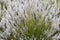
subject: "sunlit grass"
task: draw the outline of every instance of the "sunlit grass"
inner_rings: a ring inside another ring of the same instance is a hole
[[[14,24],[10,24],[13,25],[12,28],[10,29],[10,32],[11,34],[9,36],[4,37],[4,40],[22,40],[23,39],[23,40],[49,40],[49,39],[47,39],[47,37],[48,35],[47,35],[51,28],[51,19],[47,18],[47,16],[44,16],[44,17],[41,15],[41,13],[34,13],[32,10],[30,10],[27,12],[27,16],[25,16],[25,18],[21,17],[19,19],[17,19]],[[3,4],[3,3],[1,3],[1,9],[3,9],[3,6],[5,6],[5,9],[7,9],[6,5]],[[1,33],[2,31],[5,31],[2,28],[0,28]],[[0,19],[1,19],[1,15],[0,15]],[[50,8],[49,8],[50,9]],[[47,19],[46,18],[47,18]]]
[[[5,40],[12,40],[10,39],[17,40],[23,40],[21,39],[26,40],[48,40],[47,37],[48,35],[47,34],[49,31],[51,27],[51,21],[48,17],[46,20],[46,16],[42,17],[43,16],[39,13],[38,12],[36,16],[31,10],[29,13],[28,11],[28,17],[25,18],[27,19],[21,18],[20,19],[16,21],[17,22],[12,25],[14,25],[12,29],[11,30],[11,32],[10,36]],[[12,30],[13,29],[16,31],[13,32]],[[38,16],[37,17],[37,15],[38,15]]]

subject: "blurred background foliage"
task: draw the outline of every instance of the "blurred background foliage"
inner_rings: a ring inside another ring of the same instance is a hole
[[[56,0],[57,6],[60,12],[60,0]]]

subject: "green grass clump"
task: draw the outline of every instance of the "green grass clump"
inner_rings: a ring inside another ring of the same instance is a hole
[[[31,11],[29,12],[28,13],[28,17],[25,18],[25,19],[22,17],[18,19],[17,20],[13,25],[12,23],[13,27],[12,29],[11,27],[11,33],[9,37],[8,36],[6,40],[23,40],[21,39],[26,40],[49,40],[47,38],[47,34],[49,31],[51,27],[51,20],[45,16],[44,17],[39,13],[37,13],[37,15]],[[13,28],[15,31],[12,31]],[[47,19],[46,20],[46,18],[47,18]]]

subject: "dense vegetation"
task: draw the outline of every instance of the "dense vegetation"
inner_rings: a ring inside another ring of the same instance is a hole
[[[57,33],[59,33],[59,31],[57,31],[53,33],[52,29],[53,30],[53,28],[51,28],[52,27],[52,20],[54,18],[54,15],[52,16],[52,19],[49,17],[50,15],[48,14],[51,8],[52,9],[52,4],[54,4],[52,1],[50,3],[48,7],[48,4],[45,6],[45,4],[43,3],[43,0],[42,3],[44,5],[44,7],[42,7],[41,12],[39,10],[37,10],[38,12],[35,13],[35,11],[33,10],[34,7],[33,6],[27,10],[27,11],[26,10],[22,12],[20,11],[22,13],[18,13],[17,11],[15,16],[15,11],[14,12],[11,12],[11,10],[10,9],[8,9],[9,6],[11,6],[11,5],[8,6],[8,4],[2,1],[2,2],[0,2],[0,9],[1,11],[0,11],[0,38],[4,40],[53,40],[53,38],[52,37],[55,36]],[[57,7],[58,7],[59,11],[60,11],[60,3],[59,3],[59,0],[56,1],[57,4]],[[45,7],[46,10],[48,10],[46,11],[46,15],[43,15],[42,10]],[[2,25],[3,23],[2,23],[2,19],[4,23],[4,21],[3,18],[5,18],[6,23],[4,25]],[[11,16],[11,20],[9,20],[7,14],[9,14]],[[14,6],[12,5],[11,9],[12,8],[12,11],[13,11],[14,8]],[[57,13],[58,16],[59,16],[60,12]],[[9,26],[7,25],[7,22],[9,22]],[[51,35],[49,33],[52,33]],[[5,11],[6,13],[4,14]],[[16,18],[16,20],[14,18]],[[7,33],[6,31],[8,31]],[[1,35],[3,35],[2,37]],[[11,13],[8,12],[11,12]],[[10,14],[13,13],[13,14]],[[23,7],[22,8],[23,9]],[[53,14],[51,13],[51,14]],[[8,28],[8,27],[10,27]],[[12,0],[11,0],[12,1]],[[23,2],[22,2],[23,3]],[[38,5],[37,5],[38,6]],[[30,9],[30,10],[29,9]],[[26,11],[26,12],[25,12]],[[23,14],[22,14],[23,13]],[[14,15],[13,15],[14,14]],[[22,14],[22,15],[21,14]],[[6,17],[7,16],[7,17]],[[6,20],[7,20],[7,21]],[[60,26],[60,25],[59,26]],[[7,30],[8,29],[8,30]],[[58,39],[57,40],[58,40]]]

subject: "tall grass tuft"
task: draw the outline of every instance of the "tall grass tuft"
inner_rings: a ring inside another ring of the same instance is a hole
[[[48,35],[46,34],[50,31],[51,27],[51,21],[48,17],[47,19],[47,16],[44,16],[44,17],[39,13],[35,14],[33,11],[29,11],[27,14],[27,18],[25,15],[25,18],[21,17],[18,18],[16,22],[15,20],[15,23],[11,25],[13,25],[10,31],[11,33],[9,37],[8,36],[6,40],[23,40],[21,39],[26,40],[48,40],[47,37]]]

